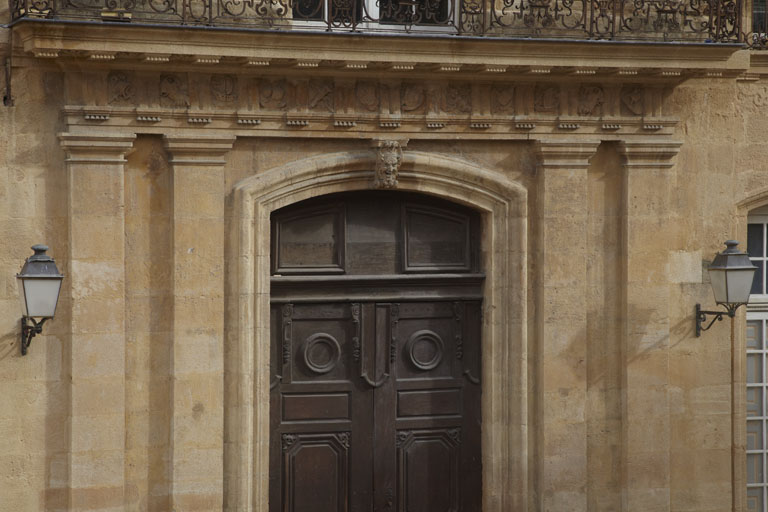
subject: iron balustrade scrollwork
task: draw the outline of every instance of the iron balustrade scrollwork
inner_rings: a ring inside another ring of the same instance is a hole
[[[768,47],[768,22],[763,4],[756,4],[751,33],[742,30],[742,0],[9,0],[13,19],[36,18],[81,20],[118,20],[152,24],[173,24],[189,26],[213,26],[264,29],[343,31],[404,33],[424,33],[433,35],[583,39],[720,42],[742,42],[755,47]]]

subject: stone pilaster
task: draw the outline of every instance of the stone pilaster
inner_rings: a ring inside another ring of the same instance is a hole
[[[674,230],[670,229],[672,173],[672,159],[679,150],[680,143],[665,141],[623,142],[622,151],[625,158],[624,171],[623,253],[624,269],[623,339],[622,418],[624,511],[641,510],[648,512],[666,512],[670,510],[670,458],[671,440],[670,417],[669,344],[670,327],[669,312],[669,286],[666,268],[669,250],[673,243]]]
[[[125,306],[124,166],[126,154],[132,147],[135,136],[119,134],[78,135],[67,133],[60,136],[61,145],[67,153],[69,238],[67,277],[71,298],[71,345],[69,349],[71,377],[70,444],[69,472],[70,482],[69,510],[119,510],[123,508],[125,492]]]
[[[225,180],[223,170],[226,155],[234,142],[234,137],[167,137],[164,143],[171,156],[173,179],[173,312],[172,372],[171,479],[172,508],[179,512],[186,510],[221,510],[223,501],[224,325],[224,232]]]
[[[587,512],[587,432],[586,415],[587,289],[588,171],[589,161],[598,148],[599,142],[571,141],[540,141],[536,147],[539,159],[536,201],[537,227],[535,265],[538,282],[536,307],[538,340],[537,356],[538,422],[537,442],[538,458],[538,505],[540,510],[568,510],[574,512]]]

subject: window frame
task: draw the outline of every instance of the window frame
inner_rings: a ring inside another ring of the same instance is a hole
[[[418,27],[418,33],[433,33],[437,34],[458,33],[458,19],[461,0],[445,0],[448,10],[447,22],[442,24],[424,23],[409,24],[384,21],[381,19],[380,0],[351,0],[359,3],[360,9],[359,17],[360,21],[353,22],[352,25],[338,24],[329,19],[332,4],[335,0],[317,0],[323,4],[321,11],[321,19],[317,20],[294,17],[292,11],[289,19],[292,24],[293,28],[301,27],[326,29],[330,27],[337,29],[347,29],[357,31],[374,31],[388,33],[407,33],[412,31],[414,27]],[[430,0],[402,0],[409,3],[414,3],[412,7],[415,11],[416,3],[421,2],[425,3]]]
[[[750,422],[760,422],[760,442],[755,444],[760,447],[749,449],[749,442],[747,436],[746,455],[746,463],[748,469],[750,461],[750,456],[761,456],[760,469],[762,481],[749,482],[749,471],[747,470],[747,500],[749,504],[750,490],[759,489],[762,504],[762,508],[746,509],[750,511],[754,510],[760,512],[764,511],[768,502],[768,412],[766,408],[766,393],[768,393],[768,381],[766,375],[768,356],[768,347],[766,341],[766,330],[768,326],[768,311],[747,311],[747,329],[751,322],[760,322],[761,341],[759,348],[749,348],[748,343],[746,349],[746,363],[748,367],[750,356],[757,356],[760,360],[760,382],[750,382],[747,375],[746,389],[748,394],[750,389],[760,389],[761,415],[750,415],[745,403],[745,411],[747,435],[749,437],[749,428]]]
[[[750,294],[750,301],[747,307],[746,319],[745,362],[745,428],[748,437],[751,422],[760,422],[759,432],[761,439],[755,445],[760,447],[750,449],[749,437],[747,439],[745,462],[747,472],[746,475],[747,507],[755,493],[759,494],[759,501],[755,504],[755,508],[747,508],[749,512],[755,511],[764,512],[768,509],[768,374],[768,341],[765,336],[768,332],[768,287],[766,283],[766,268],[768,264],[768,214],[762,214],[748,215],[748,225],[762,225],[762,243],[761,256],[750,256],[750,261],[758,261],[763,262],[762,293],[756,294]],[[749,398],[750,389],[761,389],[759,398],[761,415],[749,415]],[[749,470],[750,459],[755,456],[760,456],[761,481],[749,482]],[[759,382],[750,382],[749,372],[750,358],[759,357],[760,361],[760,377]],[[760,322],[760,333],[761,341],[758,348],[750,347],[750,325],[754,322]],[[749,254],[749,236],[747,242],[747,251]]]

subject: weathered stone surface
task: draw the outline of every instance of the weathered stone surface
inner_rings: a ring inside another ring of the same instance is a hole
[[[267,511],[269,424],[269,212],[316,195],[370,189],[377,157],[370,140],[400,140],[398,190],[441,196],[483,211],[482,267],[487,276],[483,325],[483,511],[743,511],[743,321],[738,317],[734,345],[725,321],[697,340],[693,333],[693,304],[713,304],[704,266],[727,238],[745,239],[747,211],[768,204],[768,170],[764,140],[768,91],[765,70],[743,50],[722,56],[717,48],[682,49],[663,64],[697,71],[684,80],[614,73],[618,68],[652,68],[660,50],[628,45],[625,55],[589,46],[578,59],[541,47],[555,72],[541,81],[516,73],[444,75],[406,69],[419,64],[415,51],[388,52],[365,41],[372,62],[397,59],[402,68],[360,72],[330,65],[310,70],[269,65],[257,72],[238,63],[252,47],[195,32],[172,45],[184,54],[200,50],[202,37],[227,58],[212,68],[180,57],[173,64],[93,59],[82,53],[42,56],[54,40],[62,52],[80,48],[76,33],[33,39],[34,28],[20,28],[13,77],[15,107],[0,107],[0,479],[2,510]],[[22,359],[18,351],[19,313],[14,275],[36,242],[46,242],[66,276],[57,315]],[[529,69],[536,51],[481,56]],[[164,44],[138,38],[124,51],[151,55],[170,51]],[[269,34],[259,49],[287,59],[279,44],[281,34]],[[599,88],[573,71],[603,68]],[[412,40],[435,66],[441,56],[424,41]],[[126,25],[112,40],[99,29],[105,48],[125,43]],[[329,62],[341,52],[329,38],[326,49]],[[735,393],[731,390],[731,356],[736,356]],[[706,78],[703,68],[717,68],[724,78]],[[426,98],[424,86],[451,101]],[[748,71],[757,79],[736,80]]]

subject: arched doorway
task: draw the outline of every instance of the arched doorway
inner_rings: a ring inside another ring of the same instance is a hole
[[[483,280],[480,265],[480,218],[473,210],[427,196],[390,192],[358,192],[313,198],[272,212],[271,266],[270,511],[356,512],[407,510],[411,512],[474,511],[481,509],[480,327]]]

